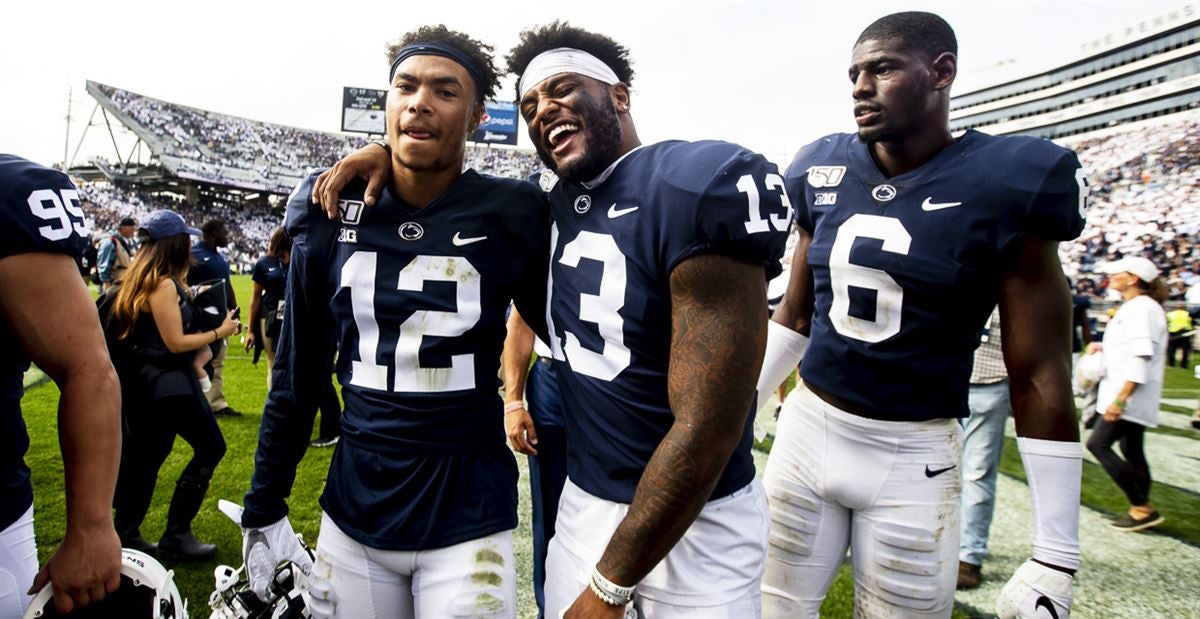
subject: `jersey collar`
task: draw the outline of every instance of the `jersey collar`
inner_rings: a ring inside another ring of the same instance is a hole
[[[591,190],[602,183],[609,178],[619,164],[626,158],[633,153],[643,148],[644,145],[638,145],[617,159],[607,168],[591,181],[579,183],[587,189]]]

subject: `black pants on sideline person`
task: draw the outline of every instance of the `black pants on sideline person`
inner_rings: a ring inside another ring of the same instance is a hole
[[[1145,426],[1132,422],[1121,420],[1112,423],[1100,418],[1087,441],[1087,448],[1097,459],[1110,476],[1126,495],[1131,505],[1137,506],[1148,504],[1151,482],[1150,469],[1144,453],[1144,442]],[[1119,457],[1111,447],[1118,442],[1124,458]]]
[[[116,528],[124,546],[159,552],[166,559],[206,559],[215,555],[215,546],[200,543],[191,535],[191,522],[199,511],[215,468],[225,454],[226,444],[210,408],[202,397],[197,393],[193,395],[166,397],[126,408],[122,455],[114,500]],[[142,540],[139,529],[148,511],[161,466],[172,450],[176,435],[181,437],[193,448],[193,455],[178,479],[168,512],[166,528],[158,548]]]

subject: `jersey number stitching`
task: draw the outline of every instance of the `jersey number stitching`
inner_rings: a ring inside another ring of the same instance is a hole
[[[474,353],[451,355],[451,367],[433,368],[422,367],[419,362],[419,354],[424,337],[458,337],[472,329],[481,317],[480,274],[465,257],[418,255],[399,272],[397,291],[421,292],[428,281],[447,281],[456,283],[457,312],[425,310],[414,311],[400,326],[394,357],[395,376],[392,387],[394,392],[441,392],[475,389]],[[341,286],[350,288],[352,313],[358,333],[358,361],[351,361],[352,373],[350,384],[368,389],[387,390],[388,367],[377,363],[380,335],[374,304],[377,258],[376,252],[360,251],[350,256],[341,268]]]

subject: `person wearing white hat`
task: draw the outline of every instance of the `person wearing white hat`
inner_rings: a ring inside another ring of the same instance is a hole
[[[1102,342],[1089,345],[1088,354],[1104,351],[1105,371],[1099,385],[1098,408],[1104,412],[1087,442],[1087,447],[1126,495],[1131,505],[1129,511],[1110,522],[1111,527],[1124,531],[1138,531],[1159,525],[1165,520],[1149,501],[1151,475],[1144,451],[1144,435],[1146,428],[1156,427],[1162,390],[1166,348],[1168,339],[1166,317],[1161,303],[1165,298],[1165,289],[1158,269],[1150,260],[1139,257],[1127,257],[1102,266],[1100,270],[1109,275],[1108,287],[1120,293],[1124,301],[1106,328]],[[1119,457],[1111,447],[1118,441],[1124,458]]]

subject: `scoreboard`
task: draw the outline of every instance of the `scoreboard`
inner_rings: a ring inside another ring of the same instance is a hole
[[[382,135],[386,134],[385,109],[387,91],[376,89],[343,87],[343,98],[341,130],[345,132],[355,132]]]

